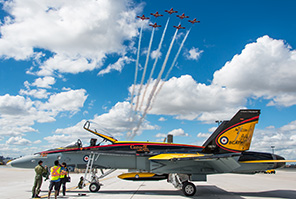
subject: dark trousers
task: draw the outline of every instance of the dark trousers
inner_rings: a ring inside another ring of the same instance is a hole
[[[62,188],[62,192],[64,196],[66,193],[66,178],[60,178],[61,182],[60,180],[60,186],[58,190],[58,196],[59,194],[61,186]]]

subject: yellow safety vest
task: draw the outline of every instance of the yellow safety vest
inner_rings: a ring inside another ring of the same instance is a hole
[[[56,166],[52,167],[51,168],[51,180],[58,180],[60,178],[61,168],[62,167]]]
[[[67,170],[65,170],[61,171],[60,179],[61,178],[66,178],[64,177],[68,174]],[[65,169],[66,169],[66,168],[65,167]]]

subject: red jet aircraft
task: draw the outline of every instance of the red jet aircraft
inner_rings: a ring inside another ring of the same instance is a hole
[[[196,23],[200,23],[200,21],[197,21],[195,17],[193,20],[188,20],[189,22],[193,24]]]
[[[181,18],[179,19],[189,18],[189,16],[185,16],[184,12],[182,15],[177,15],[177,17]]]
[[[141,18],[139,19],[143,20],[149,19],[149,17],[145,17],[144,14],[141,16],[137,16],[137,18]]]
[[[181,27],[181,24],[177,26],[173,26],[179,30],[180,29],[185,29],[185,27]]]
[[[154,27],[152,28],[161,27],[161,25],[157,25],[157,23],[153,24],[150,24],[148,25]]]
[[[176,13],[179,11],[174,11],[172,7],[170,10],[166,10],[164,11],[170,13],[168,14]]]
[[[152,13],[150,14],[157,18],[157,17],[164,16],[162,15],[157,12],[156,13]]]

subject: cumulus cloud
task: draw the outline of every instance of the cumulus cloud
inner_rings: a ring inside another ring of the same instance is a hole
[[[126,56],[119,58],[116,63],[112,64],[110,64],[104,69],[99,72],[98,75],[102,75],[108,73],[112,70],[115,70],[121,72],[121,71],[125,64],[129,64],[131,61],[135,61],[134,60]]]
[[[270,101],[268,105],[291,106],[296,104],[296,86],[294,82],[296,76],[296,72],[295,68],[296,64],[296,51],[291,49],[291,47],[282,40],[273,39],[268,36],[264,36],[257,39],[257,41],[246,45],[244,50],[239,55],[235,55],[232,60],[226,63],[224,67],[214,73],[213,83],[212,84],[234,89],[236,92],[241,91],[244,98],[251,96],[259,98],[261,97]]]
[[[49,93],[48,94],[47,90],[43,89],[34,89],[30,90],[30,89],[27,90],[21,89],[19,92],[20,95],[24,95],[31,96],[38,99],[44,99],[48,97]]]
[[[30,98],[26,98],[23,96],[18,95],[14,96],[7,94],[3,96],[0,96],[0,135],[11,136],[18,136],[23,135],[28,132],[37,132],[37,130],[32,127],[36,122],[42,123],[47,122],[51,122],[55,121],[55,117],[61,112],[67,111],[73,114],[77,112],[83,105],[87,97],[86,92],[83,88],[79,90],[72,90],[51,95],[47,102],[42,102],[37,100],[33,102]]]
[[[35,82],[32,83],[32,86],[35,86],[43,88],[51,88],[51,85],[55,84],[55,79],[54,77],[46,76],[48,77],[38,78],[36,79]]]
[[[293,81],[296,77],[296,51],[282,40],[273,39],[267,36],[259,37],[255,42],[246,45],[241,54],[236,55],[219,70],[214,73],[212,82],[209,84],[198,83],[189,75],[184,75],[178,78],[173,77],[164,83],[157,96],[152,100],[153,104],[149,114],[166,115],[174,115],[176,119],[199,120],[206,122],[211,122],[228,119],[240,109],[246,106],[249,99],[256,99],[260,98],[269,100],[267,106],[282,106],[286,107],[296,104],[296,86]],[[155,81],[148,86],[148,93],[151,91]],[[148,95],[146,95],[145,104],[147,104]]]
[[[55,94],[51,95],[48,101],[48,102],[45,103],[40,105],[39,108],[42,110],[63,111],[73,111],[75,112],[79,110],[79,108],[83,107],[83,105],[87,97],[86,92],[86,90],[82,89],[78,89],[80,90],[72,90]]]
[[[188,136],[188,133],[185,133],[183,129],[179,128],[180,129],[175,129],[169,132],[168,134],[175,136]]]
[[[152,51],[150,56],[151,56],[152,59],[156,59],[158,56],[160,58],[162,54],[160,51],[157,50],[159,49]]]
[[[293,121],[279,128],[271,127],[267,127],[264,129],[256,129],[255,127],[255,131],[251,145],[251,150],[258,151],[262,151],[272,153],[271,146],[275,146],[275,154],[281,155],[287,159],[295,159],[296,134],[296,121]]]
[[[124,55],[128,47],[124,45],[124,41],[128,41],[138,34],[139,21],[135,19],[137,14],[142,9],[141,6],[132,6],[129,0],[120,1],[112,0],[74,0],[70,2],[65,0],[56,0],[50,1],[40,0],[14,0],[3,2],[3,9],[9,14],[1,25],[0,56],[7,58],[13,58],[17,60],[23,60],[31,58],[40,57],[40,49],[44,49],[50,51],[52,56],[40,63],[40,69],[36,74],[46,76],[50,75],[55,71],[67,73],[77,73],[101,67],[106,55],[112,53]]]
[[[185,54],[186,58],[190,60],[197,60],[199,59],[201,55],[204,51],[199,49],[200,48],[193,48],[195,47],[191,48],[188,52],[188,53]]]
[[[166,118],[162,117],[161,117],[157,120],[162,122],[168,120]]]
[[[197,136],[199,138],[206,138],[210,137],[211,134],[209,133],[198,133]]]
[[[21,137],[22,136],[18,136],[16,137],[10,137],[6,142],[6,144],[11,145],[24,145],[22,146],[26,145],[30,145],[31,143],[32,142],[26,139]]]
[[[184,75],[178,78],[174,77],[165,82],[165,83],[155,99],[151,109],[149,113],[154,114],[175,115],[177,119],[182,119],[193,120],[198,119],[204,121],[210,121],[212,122],[222,117],[225,119],[229,119],[230,116],[236,112],[238,107],[245,102],[245,99],[241,96],[239,92],[233,92],[232,89],[228,89],[214,85],[210,85],[202,84],[197,82],[189,75]],[[148,88],[147,93],[150,93],[155,82],[152,82]],[[148,103],[147,102],[147,96],[146,100],[144,104]]]
[[[139,120],[139,116],[135,116],[134,121],[130,120],[131,113],[130,104],[127,102],[119,102],[113,106],[108,112],[101,115],[97,115],[92,119],[89,120],[91,124],[90,127],[91,129],[95,129],[99,132],[105,134],[110,135],[117,139],[121,138],[125,132],[129,132],[137,125]],[[71,127],[56,130],[54,135],[46,137],[45,139],[56,146],[60,146],[78,139],[82,139],[83,143],[89,144],[89,139],[95,136],[88,132],[87,132],[82,128],[86,121],[87,120],[82,120],[75,125]],[[139,134],[144,130],[153,130],[159,127],[150,125],[148,121],[146,121],[140,126]]]

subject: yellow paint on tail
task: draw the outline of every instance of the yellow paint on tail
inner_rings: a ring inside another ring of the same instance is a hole
[[[241,151],[249,150],[251,142],[255,126],[258,122],[259,121],[253,121],[255,122],[251,122],[239,125],[226,131],[220,135],[217,139],[218,144],[222,147],[230,150]]]

